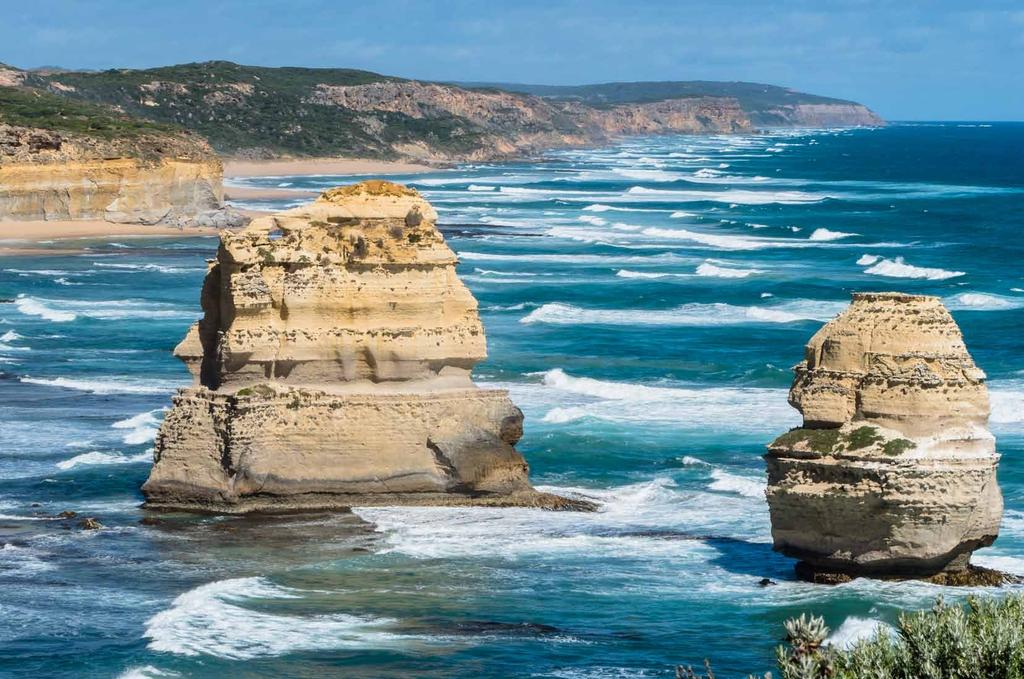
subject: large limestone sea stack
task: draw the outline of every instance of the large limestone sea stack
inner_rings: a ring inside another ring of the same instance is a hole
[[[802,561],[797,572],[811,579],[830,581],[860,575],[887,577],[932,577],[943,583],[967,579],[971,552],[992,543],[997,536],[1003,505],[995,474],[999,456],[987,427],[989,403],[983,372],[973,363],[955,321],[937,297],[891,293],[857,293],[850,307],[815,334],[806,348],[805,360],[797,366],[789,402],[803,414],[803,426],[784,434],[768,446],[768,496],[775,548]]]
[[[486,356],[485,340],[474,297],[455,274],[456,258],[435,226],[436,212],[416,191],[388,182],[370,181],[327,191],[312,204],[255,220],[244,231],[223,233],[216,261],[211,264],[201,295],[205,314],[174,351],[194,373],[195,386],[179,391],[156,439],[154,468],[143,488],[148,506],[237,512],[259,509],[325,508],[387,504],[472,504],[573,508],[573,502],[532,489],[525,460],[512,446],[521,438],[523,415],[503,391],[477,388],[469,371]]]

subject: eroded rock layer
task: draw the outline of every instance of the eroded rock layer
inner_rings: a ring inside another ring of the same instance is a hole
[[[154,469],[143,488],[148,505],[240,511],[272,507],[328,507],[375,504],[490,504],[572,508],[580,505],[532,489],[525,460],[513,447],[522,434],[522,414],[503,391],[478,389],[469,372],[487,353],[475,299],[455,274],[456,258],[434,225],[437,213],[413,190],[388,182],[373,181],[327,191],[315,203],[254,221],[244,231],[223,233],[217,259],[212,263],[201,294],[205,317],[193,326],[175,351],[195,376],[194,387],[179,392],[156,440]]]
[[[989,406],[984,374],[972,361],[956,323],[937,297],[892,293],[856,293],[850,307],[815,334],[806,348],[805,360],[797,366],[789,402],[803,414],[803,426],[786,433],[768,446],[768,496],[775,549],[804,562],[798,572],[813,574],[932,576],[939,572],[966,570],[972,550],[991,544],[997,535],[1003,504],[995,473],[998,460],[993,437],[987,429]]]
[[[99,219],[118,223],[169,224],[190,224],[199,216],[221,208],[222,196],[222,164],[203,141],[189,136],[168,134],[144,136],[130,140],[105,140],[47,130],[0,124],[0,221]]]

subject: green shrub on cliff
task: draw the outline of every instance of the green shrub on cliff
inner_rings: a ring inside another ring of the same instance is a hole
[[[44,129],[74,135],[83,135],[101,139],[127,138],[158,133],[181,132],[180,128],[162,123],[126,116],[110,107],[75,100],[41,91],[11,87],[0,87],[0,122],[16,126]]]
[[[940,598],[930,610],[900,614],[895,632],[880,630],[871,638],[862,640],[845,650],[825,644],[829,631],[822,618],[802,616],[785,622],[788,646],[780,646],[776,652],[780,679],[1024,679],[1024,595],[1014,594],[1001,599],[969,597],[964,605],[944,603]],[[676,676],[688,679],[702,676],[691,669],[679,667]],[[707,677],[715,677],[709,666]],[[763,676],[771,679],[772,673]]]

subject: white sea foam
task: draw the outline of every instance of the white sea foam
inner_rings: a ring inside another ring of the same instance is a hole
[[[26,376],[18,379],[24,383],[54,387],[87,392],[98,395],[119,394],[163,394],[170,393],[185,385],[179,382],[126,378],[121,379],[110,378],[77,379],[60,377],[52,378],[35,378]]]
[[[1024,308],[1024,297],[1016,297],[999,295],[987,293],[979,293],[969,292],[955,295],[945,300],[946,306],[952,310],[962,310],[993,311],[1010,310]]]
[[[528,304],[524,302],[508,305],[491,305],[483,308],[484,311],[519,311],[524,310],[529,306],[537,306],[533,304]]]
[[[46,559],[46,555],[32,548],[13,545],[5,542],[0,548],[0,577],[21,576],[32,576],[39,573],[53,570],[57,567]],[[16,519],[37,518],[39,517],[24,517],[0,515],[0,518],[9,519]]]
[[[856,262],[857,265],[864,266],[869,266],[874,264],[882,258],[880,256],[869,254],[863,254]]]
[[[699,458],[691,456],[682,456],[679,461],[685,466],[708,466],[710,464]]]
[[[619,264],[672,262],[687,261],[673,253],[664,253],[647,256],[591,255],[581,254],[552,254],[530,253],[505,254],[483,253],[468,251],[460,251],[458,257],[465,261],[541,262],[575,264],[612,265]]]
[[[95,451],[81,454],[69,459],[56,463],[56,467],[62,470],[68,470],[80,466],[107,465],[115,465],[145,462],[152,462],[153,455],[152,450],[130,456],[126,456],[119,453],[114,453]]]
[[[991,409],[989,423],[996,429],[1009,427],[1016,428],[1024,423],[1024,381],[1018,380],[993,380],[988,383]]]
[[[677,219],[695,217],[695,213],[683,211],[674,211],[670,214],[670,218]]]
[[[551,424],[564,424],[589,419],[620,423],[658,423],[681,427],[738,428],[749,431],[769,431],[774,427],[798,423],[798,416],[786,402],[784,389],[683,386],[656,386],[572,376],[558,368],[545,372],[542,379],[543,393],[536,393],[528,387],[506,384],[516,401],[529,408],[548,409],[541,421]]]
[[[749,236],[717,234],[712,234],[682,229],[667,229],[655,227],[644,228],[641,233],[645,236],[658,239],[681,241],[687,241],[712,248],[726,250],[757,250],[771,248],[800,248],[812,245],[806,241],[794,239],[768,238]]]
[[[468,191],[475,192],[488,192],[497,190],[497,186],[490,185],[486,185],[470,184],[467,188]]]
[[[847,650],[853,647],[857,642],[874,638],[880,632],[891,634],[895,632],[893,627],[877,619],[849,616],[844,621],[826,640],[824,644],[834,646],[841,650]]]
[[[140,300],[98,300],[94,301],[35,298],[19,294],[14,303],[20,313],[38,316],[50,321],[59,322],[73,321],[79,316],[103,320],[120,320],[132,318],[169,318],[192,319],[198,315],[197,311],[178,307],[170,304]]]
[[[130,271],[154,271],[164,273],[182,273],[194,271],[203,271],[203,269],[195,268],[186,268],[174,267],[152,263],[135,264],[129,263],[113,263],[93,262],[92,264],[97,267]]]
[[[615,168],[611,171],[624,178],[655,182],[667,182],[676,181],[683,178],[682,174],[655,169],[637,169]]]
[[[690,277],[690,274],[659,272],[644,272],[625,269],[619,269],[616,274],[617,277],[629,279],[656,279],[682,277]]]
[[[37,316],[52,322],[68,322],[76,319],[76,314],[71,312],[58,310],[52,308],[33,298],[20,295],[15,299],[15,306],[20,313],[27,315]]]
[[[817,228],[812,233],[808,239],[812,241],[831,241],[838,240],[858,235],[859,234],[854,233],[837,231],[833,231],[826,228]]]
[[[697,276],[724,278],[745,278],[756,274],[765,273],[760,269],[743,269],[718,266],[710,261],[706,261],[697,267],[696,272]]]
[[[890,277],[937,280],[943,280],[965,275],[964,271],[952,271],[939,268],[933,268],[914,266],[906,263],[903,257],[896,257],[894,260],[882,259],[864,271],[869,274]]]
[[[0,342],[9,342],[16,341],[23,338],[14,330],[10,330],[3,334],[0,338]]]
[[[764,541],[753,532],[762,530],[759,504],[742,497],[730,497],[708,492],[683,492],[671,478],[660,477],[645,481],[604,489],[542,486],[538,490],[597,502],[600,508],[595,512],[550,512],[527,508],[357,507],[352,511],[375,524],[386,537],[389,551],[423,559],[477,557],[482,553],[492,558],[555,560],[565,554],[580,555],[595,559],[619,559],[627,561],[672,559],[674,563],[691,563],[698,572],[704,572],[718,552],[699,539],[667,539],[643,533],[650,529],[691,534],[712,530],[723,521],[753,526],[743,538]],[[759,517],[751,523],[751,515]]]
[[[733,474],[720,469],[713,469],[711,473],[712,482],[708,486],[711,490],[733,493],[746,497],[764,499],[767,482],[765,477],[757,478]]]
[[[134,667],[129,668],[119,675],[116,679],[156,679],[172,677],[181,677],[182,675],[176,672],[160,669],[151,665]]]
[[[583,211],[598,212],[603,212],[610,211],[614,209],[612,206],[604,204],[592,204],[582,208]]]
[[[590,224],[596,226],[603,226],[607,224],[607,220],[600,217],[589,215],[581,215],[578,219],[578,221]]]
[[[110,426],[116,429],[125,429],[129,430],[123,437],[124,444],[135,445],[146,443],[153,440],[159,428],[160,420],[155,414],[164,412],[164,408],[145,412],[116,422]]]
[[[653,189],[637,186],[629,189],[627,193],[633,196],[643,196],[680,202],[708,202],[731,203],[750,205],[777,204],[799,204],[820,202],[832,196],[799,191],[757,191],[738,189],[719,191],[672,190]]]
[[[151,650],[187,656],[206,655],[235,660],[243,660],[312,650],[381,648],[395,645],[402,638],[383,630],[394,620],[342,614],[300,615],[278,615],[247,608],[244,603],[255,600],[301,599],[301,591],[279,586],[264,578],[251,577],[216,581],[193,589],[177,597],[170,608],[155,615],[146,622],[144,635]]]
[[[550,303],[542,305],[520,320],[521,324],[542,323],[565,325],[585,325],[670,326],[714,326],[756,323],[787,323],[806,320],[826,321],[830,319],[844,307],[844,303],[809,300],[795,300],[771,306],[740,306],[722,303],[691,303],[668,309],[589,309],[561,303]]]

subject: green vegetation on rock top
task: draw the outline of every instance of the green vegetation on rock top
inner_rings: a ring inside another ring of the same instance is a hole
[[[0,123],[18,126],[43,129],[73,135],[82,135],[105,140],[132,138],[144,135],[181,132],[180,128],[162,123],[126,116],[108,107],[78,101],[41,91],[11,87],[0,87]]]
[[[866,448],[885,439],[878,434],[878,430],[872,426],[862,426],[850,432],[846,438],[847,444],[847,450],[851,451]]]
[[[799,444],[804,443],[809,450],[824,454],[832,451],[839,439],[839,429],[817,429],[795,428],[777,438],[769,447],[774,448],[794,448]]]
[[[369,130],[365,122],[368,115],[342,108],[311,103],[308,99],[318,85],[355,85],[400,80],[361,70],[284,67],[280,68],[244,66],[222,60],[138,70],[120,69],[92,72],[64,72],[52,74],[31,74],[24,84],[39,88],[53,88],[57,83],[66,97],[113,105],[129,114],[154,121],[182,126],[203,135],[218,152],[263,156],[292,155],[313,156],[352,155],[387,158],[395,157],[392,145],[428,140],[455,153],[475,149],[479,135],[466,133],[464,121],[453,116],[441,116],[427,120],[384,111],[372,114],[380,121],[379,130]]]

